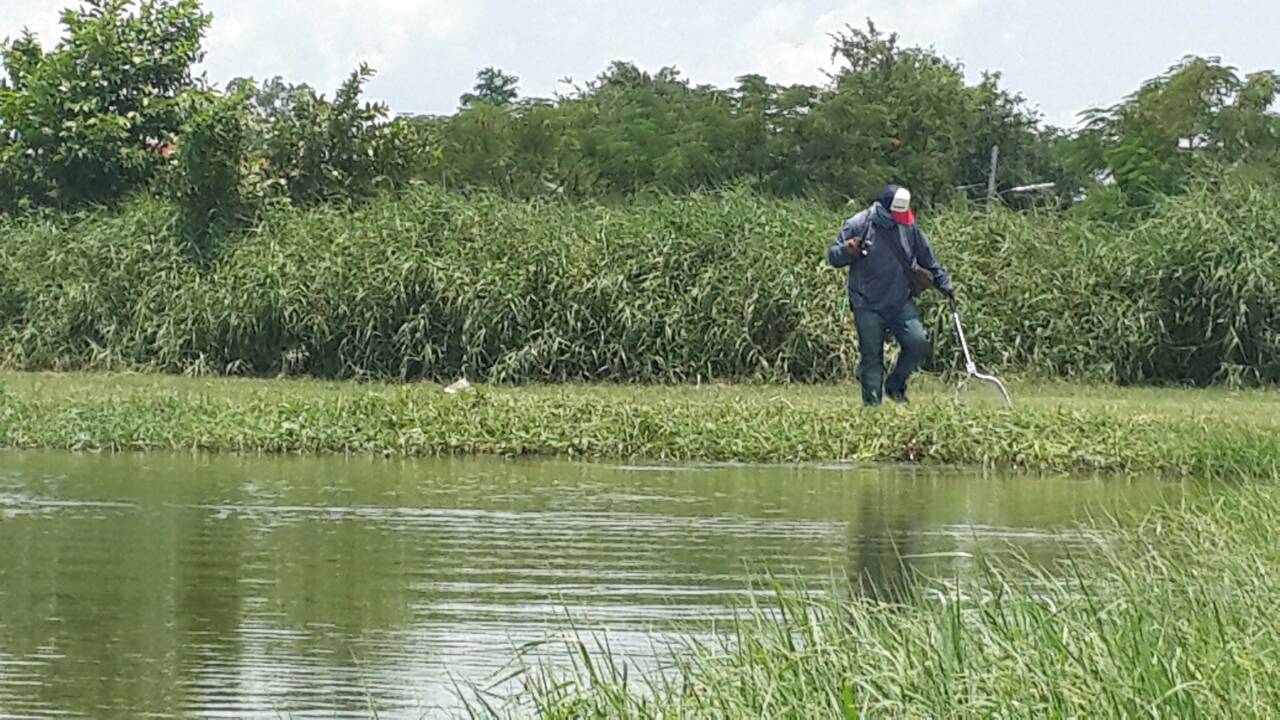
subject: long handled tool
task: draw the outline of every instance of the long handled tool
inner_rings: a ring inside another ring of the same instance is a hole
[[[1007,407],[1012,407],[1010,396],[1004,384],[997,377],[979,372],[974,360],[963,329],[957,303],[953,298],[950,303],[955,325],[965,358],[967,376],[961,384],[961,388],[971,378],[994,384],[1000,390]]]

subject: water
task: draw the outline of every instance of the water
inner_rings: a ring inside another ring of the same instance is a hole
[[[421,462],[325,459],[246,459],[160,455],[115,457],[0,453],[0,717],[310,717],[431,717],[457,710],[454,681],[484,681],[510,661],[515,646],[565,632],[570,617],[582,633],[604,632],[614,650],[643,664],[674,624],[705,631],[748,598],[751,576],[765,569],[819,585],[835,574],[873,578],[873,590],[903,582],[897,555],[912,556],[928,573],[960,574],[973,564],[962,554],[1015,547],[1042,561],[1081,539],[1063,531],[1088,507],[1144,507],[1183,489],[1154,481],[974,476],[957,472],[837,467],[654,467],[484,460]],[[553,661],[559,644],[542,650]]]

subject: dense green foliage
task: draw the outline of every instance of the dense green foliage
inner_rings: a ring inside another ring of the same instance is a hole
[[[195,0],[94,0],[64,14],[65,37],[47,52],[30,34],[3,46],[7,78],[0,87],[0,212],[0,338],[5,363],[18,367],[144,367],[183,372],[250,373],[295,372],[338,377],[679,381],[698,378],[822,380],[849,376],[854,354],[837,274],[821,266],[822,245],[841,219],[830,209],[899,179],[937,209],[960,188],[984,185],[991,146],[1002,148],[999,186],[1053,179],[1061,199],[1109,175],[1116,184],[1092,189],[1082,210],[978,213],[959,200],[927,221],[942,256],[960,280],[981,358],[999,368],[1130,382],[1280,381],[1277,297],[1275,166],[1280,133],[1274,72],[1241,78],[1216,60],[1188,59],[1114,108],[1093,112],[1087,130],[1072,137],[1041,126],[1022,99],[1001,89],[994,74],[970,86],[957,63],[867,26],[833,36],[840,69],[822,86],[782,87],[751,74],[730,90],[693,85],[669,67],[654,74],[617,62],[595,80],[553,100],[519,99],[517,78],[487,67],[455,116],[389,118],[389,108],[360,100],[372,71],[361,66],[329,100],[306,85],[239,80],[225,93],[204,86],[190,73],[210,21]],[[938,343],[932,369],[956,368],[956,351],[942,309],[933,304],[928,320]]]
[[[757,462],[853,461],[957,464],[1042,471],[1158,472],[1168,476],[1233,479],[1271,477],[1280,471],[1280,418],[1268,393],[1253,391],[1198,407],[1201,392],[1179,391],[1157,400],[1144,390],[1108,394],[1103,400],[1061,399],[1035,387],[1014,386],[1020,405],[1013,411],[993,411],[978,393],[959,403],[943,388],[916,406],[863,411],[851,388],[704,387],[532,387],[515,389],[483,386],[459,396],[446,395],[436,385],[392,386],[280,381],[94,376],[12,376],[7,399],[0,407],[0,447],[69,449],[78,451],[197,450],[226,452],[333,453],[421,456],[482,454]]]
[[[452,187],[488,187],[519,196],[558,194],[580,197],[619,196],[647,189],[681,192],[748,180],[760,189],[783,197],[806,196],[840,204],[850,197],[868,197],[894,178],[909,178],[918,197],[927,202],[950,198],[962,187],[986,186],[991,145],[1000,144],[1009,160],[998,168],[1001,187],[1039,180],[1058,180],[1071,190],[1072,180],[1054,157],[1051,133],[1041,129],[1023,99],[1000,89],[997,75],[987,75],[978,86],[967,86],[960,66],[930,50],[902,47],[896,35],[886,35],[871,26],[836,34],[833,55],[842,65],[824,86],[779,86],[758,75],[743,75],[736,87],[724,89],[692,84],[671,67],[652,75],[628,63],[616,62],[596,79],[553,102],[535,99],[516,103],[512,91],[515,79],[488,68],[480,73],[476,92],[464,97],[464,110],[453,117],[414,120],[430,128],[443,149],[426,174]]]
[[[645,677],[587,638],[570,642],[571,671],[556,671],[526,660],[514,670],[526,689],[512,702],[477,689],[469,701],[472,717],[505,716],[644,718],[809,717],[875,718],[1100,717],[1271,717],[1280,711],[1280,686],[1270,677],[1280,658],[1280,601],[1272,590],[1280,577],[1280,557],[1274,544],[1274,519],[1280,511],[1280,490],[1266,485],[1233,490],[1217,499],[1163,508],[1128,524],[1100,521],[1084,526],[1090,538],[1087,563],[1070,558],[1047,571],[1015,561],[980,558],[978,576],[953,581],[923,578],[895,602],[884,603],[839,589],[836,594],[781,589],[776,602],[744,613],[723,641],[691,640],[673,651],[668,673]]]
[[[698,378],[820,381],[851,377],[857,357],[841,272],[825,266],[825,249],[843,217],[817,204],[736,192],[653,199],[615,208],[459,195],[424,186],[374,200],[358,210],[272,208],[252,231],[228,242],[207,269],[189,263],[172,205],[147,199],[119,212],[35,216],[0,224],[0,343],[8,366],[31,369],[141,367],[173,372],[452,379],[460,375],[490,381],[691,381]],[[965,316],[979,359],[987,368],[1120,382],[1280,382],[1280,195],[1270,188],[1236,181],[1171,201],[1133,227],[1050,212],[1022,214],[955,207],[925,221],[937,252],[958,279]],[[959,369],[958,349],[939,295],[922,301],[935,346],[931,369]]]
[[[256,214],[258,203],[265,194],[265,179],[260,179],[247,162],[253,142],[252,128],[243,110],[245,99],[240,94],[226,97],[196,97],[191,100],[199,106],[193,109],[180,134],[183,151],[179,154],[170,178],[169,193],[177,204],[180,230],[188,242],[194,261],[207,262],[216,256],[218,241],[230,231],[237,230],[251,223]]]
[[[64,12],[65,37],[53,51],[45,52],[34,35],[27,34],[2,48],[8,79],[0,94],[0,180],[0,211],[28,205],[78,206],[111,201],[147,185],[164,160],[157,148],[171,140],[183,117],[181,95],[193,85],[191,66],[203,56],[199,46],[211,19],[200,11],[197,0],[144,0],[133,15],[127,13],[131,0],[89,0],[78,10]]]
[[[1270,111],[1280,90],[1280,77],[1274,71],[1261,71],[1240,79],[1233,70],[1214,59],[1191,57],[1172,68],[1167,73],[1144,84],[1140,90],[1114,107],[1086,112],[1087,128],[1073,140],[1066,154],[1070,162],[1089,174],[1109,173],[1126,199],[1134,203],[1149,203],[1162,196],[1179,193],[1199,184],[1197,179],[1207,164],[1223,163],[1243,166],[1246,175],[1275,176],[1280,164],[1280,118]]]
[[[595,79],[552,99],[518,97],[518,79],[488,66],[453,116],[389,118],[389,108],[359,100],[370,69],[359,68],[330,100],[305,85],[237,79],[224,94],[192,76],[210,20],[195,0],[93,0],[64,13],[65,37],[48,52],[30,33],[2,46],[7,78],[0,87],[0,211],[115,203],[137,191],[169,196],[175,184],[196,258],[206,255],[223,234],[240,229],[273,200],[304,206],[365,200],[376,191],[423,180],[453,189],[484,189],[515,197],[617,198],[653,190],[679,193],[742,184],[779,197],[803,197],[834,205],[868,197],[890,180],[908,184],[925,206],[984,191],[993,146],[1001,149],[996,182],[1003,192],[1028,183],[1056,183],[1051,199],[1063,204],[1083,189],[1094,190],[1104,205],[1148,205],[1153,198],[1193,187],[1206,161],[1252,177],[1273,175],[1280,141],[1276,74],[1263,71],[1242,79],[1215,59],[1189,58],[1112,109],[1091,112],[1086,130],[1074,136],[1043,126],[1025,99],[1000,87],[998,74],[986,73],[977,85],[967,84],[960,64],[926,48],[910,47],[871,24],[834,33],[832,55],[839,66],[823,84],[783,86],[749,73],[728,89],[692,84],[670,66],[652,74],[626,62],[614,62]],[[1026,195],[1004,195],[1015,205],[1035,204]],[[1096,182],[1111,177],[1116,188],[1104,192]],[[210,144],[230,136],[225,148]]]
[[[196,256],[203,256],[217,238],[250,222],[257,210],[275,198],[302,206],[363,199],[378,190],[407,182],[412,170],[419,170],[428,146],[408,124],[388,121],[389,108],[359,100],[372,70],[361,65],[329,101],[307,86],[291,86],[278,79],[259,85],[250,80],[234,80],[227,95],[205,86],[192,75],[192,66],[202,58],[201,43],[211,21],[196,0],[91,0],[63,14],[65,37],[48,53],[30,33],[4,46],[3,59],[8,78],[0,87],[0,206],[0,212],[47,206],[69,209],[98,204],[114,204],[136,191],[174,197],[183,207],[185,229]]]
[[[340,86],[331,102],[306,85],[292,86],[277,78],[259,85],[247,80],[236,81],[232,88],[250,98],[248,122],[258,130],[259,145],[249,148],[244,159],[257,161],[283,197],[300,207],[365,199],[380,190],[403,186],[420,165],[425,148],[410,125],[388,123],[388,107],[361,102],[363,87],[374,74],[371,68],[362,65]]]

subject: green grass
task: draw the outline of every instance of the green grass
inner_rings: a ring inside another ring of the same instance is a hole
[[[978,575],[946,583],[926,580],[898,603],[881,603],[837,587],[836,594],[779,588],[776,604],[744,612],[722,642],[689,640],[673,653],[668,674],[638,675],[600,646],[579,639],[569,643],[574,668],[554,673],[541,665],[516,663],[515,676],[524,689],[507,702],[478,691],[469,696],[473,714],[503,716],[513,711],[533,711],[545,718],[919,718],[1274,717],[1280,713],[1280,548],[1275,541],[1275,519],[1280,516],[1280,487],[1256,484],[1233,489],[1210,500],[1159,509],[1136,523],[1095,522],[1097,543],[1047,571],[1014,561],[982,562]]]
[[[1274,537],[1280,510],[1280,394],[1273,390],[1123,388],[1055,382],[1013,382],[1015,409],[1007,412],[982,390],[957,397],[952,382],[926,376],[915,387],[913,405],[863,410],[852,385],[594,385],[484,386],[462,396],[446,396],[438,385],[190,378],[152,375],[0,373],[0,447],[105,450],[182,449],[255,453],[376,453],[410,456],[456,453],[737,461],[896,461],[978,465],[1051,471],[1124,472],[1246,481],[1180,507],[1162,508],[1135,523],[1101,521],[1081,536],[1100,540],[1062,566],[1045,570],[1002,560],[956,582],[924,581],[918,594],[884,605],[839,586],[834,593],[778,588],[777,604],[745,612],[724,643],[689,641],[673,656],[671,673],[641,678],[607,652],[573,644],[576,668],[565,675],[534,665],[515,669],[524,689],[509,705],[481,693],[471,696],[476,715],[531,711],[550,718],[868,717],[1263,717],[1280,713],[1280,548]]]
[[[183,449],[255,453],[376,453],[409,456],[452,454],[559,455],[581,457],[770,462],[843,461],[956,464],[1052,471],[1154,472],[1211,477],[1273,477],[1280,464],[1280,401],[1274,391],[1123,389],[1056,384],[1014,383],[1015,410],[1000,409],[989,392],[968,391],[958,399],[953,385],[932,378],[919,383],[912,406],[861,409],[854,386],[705,385],[701,386],[484,386],[462,396],[447,396],[434,384],[364,384],[293,380],[198,379],[148,375],[7,373],[4,407],[0,409],[0,446],[111,450]]]
[[[193,264],[183,252],[173,205],[143,199],[117,210],[0,219],[0,367],[29,370],[139,370],[227,375],[303,374],[322,378],[449,379],[462,375],[491,382],[695,382],[699,380],[837,382],[853,378],[858,354],[841,271],[826,265],[826,248],[845,217],[817,204],[731,192],[639,199],[611,207],[448,193],[437,188],[417,188],[375,199],[357,209],[272,210],[243,235],[229,238],[208,266]],[[1280,194],[1274,188],[1235,182],[1163,202],[1147,219],[1124,226],[1067,213],[994,211],[958,205],[923,216],[931,243],[956,279],[976,356],[985,367],[1040,376],[1125,383],[1280,384]],[[935,345],[927,369],[938,372],[964,367],[944,301],[933,292],[920,308]]]

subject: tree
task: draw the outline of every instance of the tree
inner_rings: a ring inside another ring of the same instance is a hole
[[[988,74],[978,86],[967,86],[961,66],[929,49],[901,46],[898,34],[884,34],[869,20],[866,29],[849,27],[833,36],[832,58],[843,63],[825,88],[794,88],[780,96],[773,155],[776,159],[766,185],[781,195],[815,195],[837,204],[851,198],[864,202],[890,181],[910,186],[923,205],[944,201],[963,187],[986,182],[991,146],[999,143],[1013,162],[1005,164],[1000,179],[1003,185],[1037,181],[1056,160],[1046,151],[1031,160],[1028,153],[1040,143],[1039,119],[1027,107],[1023,98],[1000,89],[998,75]]]
[[[602,194],[626,194],[649,188],[683,191],[719,185],[741,176],[740,149],[736,143],[733,123],[734,99],[729,93],[706,86],[693,86],[673,68],[664,68],[652,75],[627,62],[615,62],[602,74],[561,105],[570,116],[569,123],[580,162],[590,168],[594,192]]]
[[[1206,160],[1227,167],[1273,166],[1280,153],[1280,117],[1270,110],[1280,89],[1276,73],[1269,71],[1252,74],[1241,80],[1236,71],[1216,58],[1188,57],[1113,107],[1086,111],[1086,126],[1067,150],[1067,157],[1075,167],[1100,179],[1113,179],[1131,205],[1147,205],[1160,196],[1183,192]]]
[[[79,8],[64,11],[61,19],[66,34],[54,49],[45,53],[30,32],[2,49],[8,83],[0,91],[0,130],[6,137],[6,147],[0,149],[0,175],[17,174],[25,179],[22,202],[72,207],[90,203],[111,203],[130,191],[145,186],[165,157],[158,150],[171,144],[181,124],[180,97],[194,87],[191,69],[202,57],[201,42],[211,20],[195,0],[168,2],[161,0],[88,0]],[[22,165],[14,174],[13,163]]]
[[[478,72],[477,81],[472,92],[461,96],[460,101],[463,109],[471,108],[481,104],[502,107],[512,104],[518,98],[518,85],[519,79],[515,76],[506,74],[494,67],[486,67]]]
[[[388,121],[389,110],[384,104],[361,102],[364,85],[375,73],[363,63],[338,89],[331,102],[307,85],[289,85],[277,77],[259,86],[249,79],[233,81],[231,92],[244,95],[258,122],[258,140],[267,173],[281,186],[293,205],[309,206],[331,202],[349,202],[367,198],[379,190],[398,187],[407,182],[427,148],[411,124]]]
[[[215,258],[221,237],[251,223],[267,194],[270,181],[261,172],[258,128],[249,109],[247,88],[243,87],[239,91],[225,96],[214,92],[191,94],[185,123],[178,141],[177,161],[172,169],[172,179],[165,185],[178,206],[181,229],[191,259],[202,264]]]

